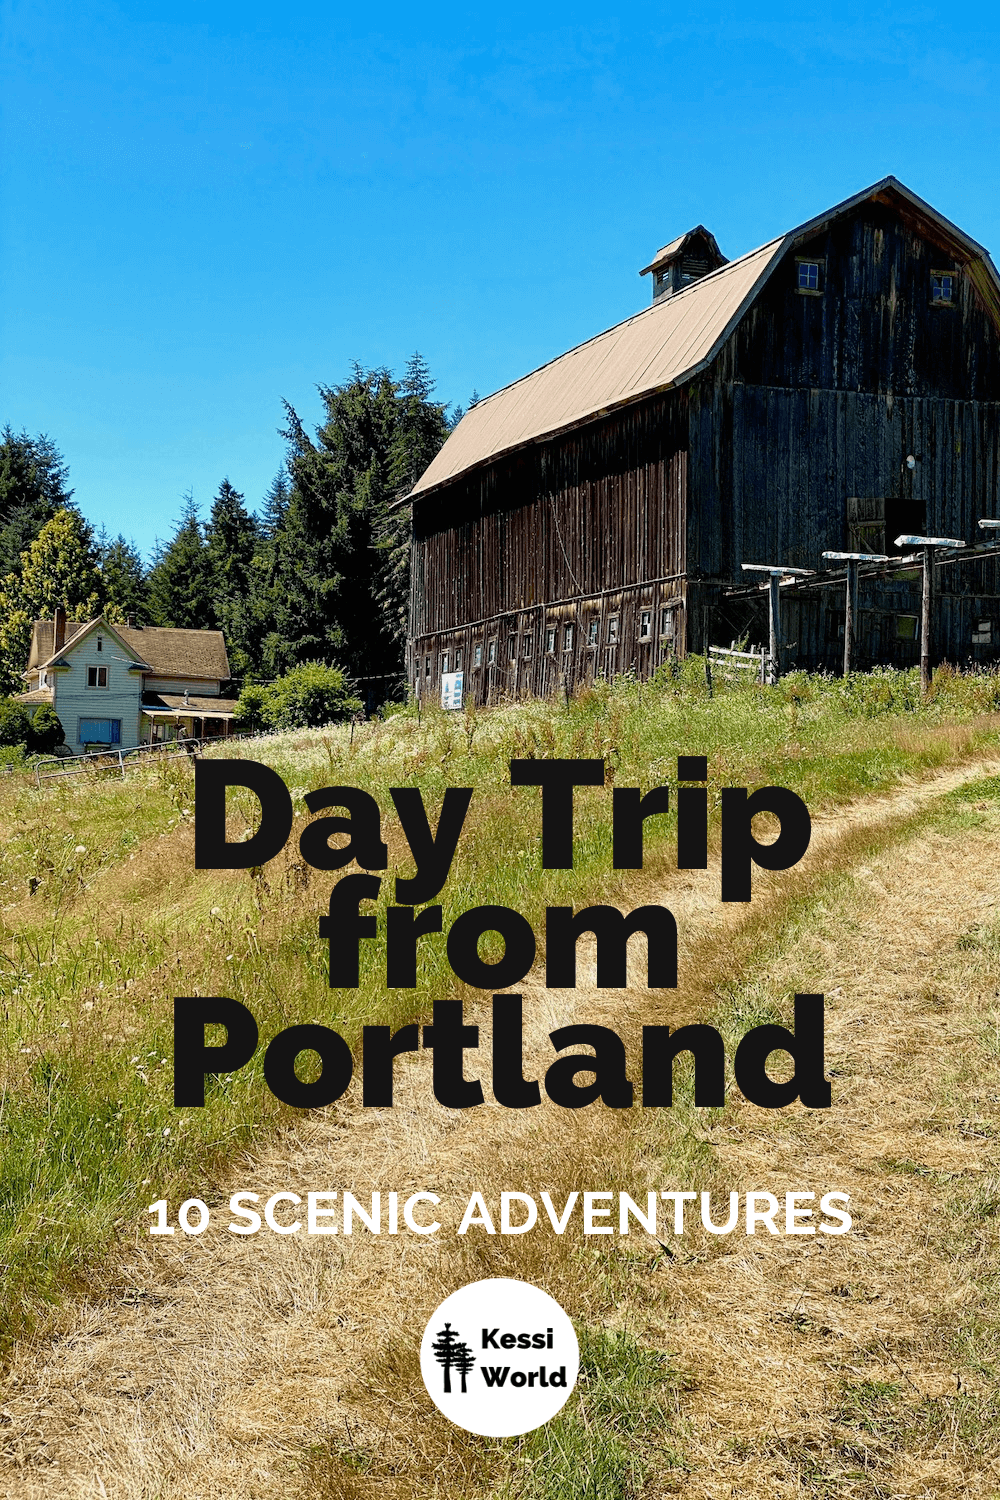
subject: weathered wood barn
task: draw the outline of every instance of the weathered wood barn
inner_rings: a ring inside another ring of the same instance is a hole
[[[747,581],[742,562],[821,569],[824,549],[897,553],[893,539],[902,532],[979,540],[978,518],[997,516],[1000,437],[1000,278],[986,250],[891,176],[809,222],[729,263],[702,226],[667,245],[643,271],[653,277],[653,305],[482,401],[466,414],[412,491],[413,552],[410,674],[420,693],[436,695],[442,671],[464,670],[466,695],[481,703],[508,694],[544,694],[615,672],[650,675],[667,657],[727,641],[743,629],[764,640],[758,595],[732,596]],[[990,557],[941,567],[935,604],[935,655],[958,663],[1000,652],[1000,572]],[[914,574],[865,581],[857,626],[856,664],[916,662],[919,584]],[[804,588],[785,602],[789,664],[833,668],[842,655],[844,595],[840,588]]]

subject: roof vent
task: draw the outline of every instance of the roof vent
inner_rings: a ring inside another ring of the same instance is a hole
[[[713,235],[700,225],[660,249],[651,263],[642,269],[640,275],[653,274],[653,303],[658,303],[727,263]]]

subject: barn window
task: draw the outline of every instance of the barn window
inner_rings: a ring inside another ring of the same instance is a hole
[[[425,677],[430,677],[431,673],[431,657],[428,655],[425,660]]]
[[[496,660],[497,650],[497,643],[496,639],[491,639],[488,644],[487,660],[490,665],[494,664]]]
[[[529,634],[525,634],[522,639],[522,656],[526,658],[532,656],[533,637]]]
[[[87,688],[106,688],[108,685],[108,669],[104,666],[92,666],[87,668]]]
[[[954,306],[957,280],[956,273],[949,271],[931,271],[931,304],[937,306]]]
[[[508,637],[508,645],[507,652],[509,660],[515,660],[517,656],[517,638],[515,634]]]
[[[597,645],[599,636],[599,621],[595,618],[590,621],[588,627],[588,637],[587,644],[592,647]]]
[[[447,673],[449,670],[449,652],[440,653],[439,664],[439,670],[441,674]]]
[[[675,609],[672,607],[663,610],[661,618],[661,636],[666,640],[672,640],[675,633]]]
[[[825,262],[815,259],[797,258],[796,264],[797,270],[797,278],[796,285],[799,293],[818,295],[822,293],[824,280]]]
[[[473,649],[473,666],[477,667],[481,666],[483,649],[481,643],[476,643]]]
[[[651,630],[652,612],[649,610],[643,610],[640,616],[640,625],[639,638],[642,640],[648,640],[651,635]]]
[[[914,615],[896,615],[896,639],[902,641],[911,641],[916,640],[918,632],[918,618]]]
[[[992,621],[989,619],[980,619],[975,622],[972,635],[972,644],[988,645],[992,643]]]
[[[549,626],[546,632],[546,654],[554,653],[556,648],[557,630],[556,626]]]
[[[609,616],[608,623],[607,638],[609,643],[615,643],[618,641],[619,619],[617,615]]]
[[[462,648],[457,648],[455,654],[455,671],[462,671],[463,652]]]
[[[571,623],[565,625],[564,630],[564,636],[563,647],[564,651],[572,651],[574,642],[574,625]]]

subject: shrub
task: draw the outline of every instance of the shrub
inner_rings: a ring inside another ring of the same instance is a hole
[[[256,734],[264,731],[268,726],[266,710],[270,688],[257,684],[247,684],[240,693],[234,713],[234,726],[243,733]]]
[[[271,727],[277,729],[319,726],[346,718],[362,709],[362,702],[352,695],[346,674],[339,668],[314,662],[302,664],[292,669],[272,684],[266,710],[267,717]]]
[[[278,730],[320,726],[346,718],[362,709],[362,702],[352,694],[350,684],[342,669],[311,661],[293,668],[269,686],[249,685],[240,693],[235,716],[237,727],[252,734],[266,728]]]
[[[65,732],[53,705],[45,703],[37,708],[31,720],[31,738],[29,742],[30,748],[41,754],[52,754],[56,748],[65,743]]]
[[[0,700],[0,745],[11,746],[26,746],[32,741],[32,724],[28,709],[8,696]]]

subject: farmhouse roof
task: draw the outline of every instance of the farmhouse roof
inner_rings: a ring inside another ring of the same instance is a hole
[[[987,251],[891,175],[811,220],[705,276],[680,291],[580,345],[478,403],[467,412],[406,498],[418,499],[503,454],[582,425],[641,398],[685,383],[711,363],[787,251],[800,241],[821,231],[829,222],[871,199],[903,208],[922,231],[946,248],[964,266],[996,323],[1000,326],[1000,279]],[[654,265],[673,250],[672,245],[659,252]]]
[[[142,702],[143,712],[152,715],[167,715],[172,718],[186,715],[231,718],[235,712],[237,700],[210,696],[174,694],[160,694],[147,692],[143,696]]]
[[[160,627],[132,627],[109,623],[99,616],[96,620],[68,624],[66,638],[59,653],[60,658],[88,633],[99,625],[115,636],[134,659],[137,667],[143,667],[153,676],[222,680],[231,676],[223,633],[219,631]],[[28,671],[57,664],[53,655],[54,625],[53,620],[37,620],[34,625]]]

